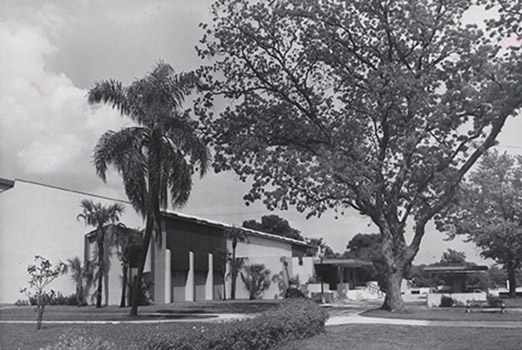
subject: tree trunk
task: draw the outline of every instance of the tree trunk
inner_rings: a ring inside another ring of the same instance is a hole
[[[383,304],[380,309],[386,310],[392,312],[400,313],[406,311],[406,307],[401,294],[401,285],[403,277],[403,273],[400,269],[399,271],[386,275],[386,296]]]
[[[153,232],[154,222],[153,224],[154,216],[150,209],[147,214],[147,219],[145,233],[141,249],[138,268],[137,275],[133,282],[132,290],[131,309],[130,316],[138,316],[138,308],[140,300],[141,293],[140,292],[144,269],[149,246]]]
[[[225,263],[224,271],[222,276],[223,282],[223,300],[226,300],[227,299],[226,292],[226,265]]]
[[[127,282],[128,269],[128,265],[127,263],[123,263],[123,268],[122,275],[123,273],[122,280],[122,290],[120,303],[120,307],[125,307],[126,305]]]
[[[233,246],[232,257],[232,263],[233,265],[231,271],[231,294],[230,298],[231,300],[235,300],[236,289],[237,273],[237,268],[236,255],[235,246]]]
[[[513,265],[514,264],[508,264],[507,267],[509,286],[509,297],[512,298],[516,298],[516,270]]]
[[[43,295],[40,294],[37,298],[37,322],[36,326],[37,330],[40,330],[42,325],[44,309],[45,305],[44,303],[44,299]]]
[[[102,233],[102,237],[98,242],[98,254],[99,252],[98,260],[99,264],[98,269],[98,282],[96,296],[96,308],[101,308],[102,306],[102,286],[104,274],[104,241],[103,243],[104,238],[103,231]]]

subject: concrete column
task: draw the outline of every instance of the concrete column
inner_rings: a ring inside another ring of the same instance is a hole
[[[213,254],[209,252],[208,257],[208,270],[206,279],[205,292],[205,299],[208,300],[213,300],[214,298],[214,279]]]
[[[165,251],[165,273],[164,277],[165,285],[165,297],[164,302],[167,303],[171,303],[172,301],[172,297],[171,293],[172,293],[171,272],[171,252],[168,248]]]
[[[189,253],[189,269],[187,273],[187,275],[185,287],[185,300],[188,301],[194,301],[195,288],[194,283],[194,254],[191,250]]]

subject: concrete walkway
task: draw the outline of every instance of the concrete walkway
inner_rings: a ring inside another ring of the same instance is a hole
[[[387,325],[423,326],[448,327],[460,327],[483,328],[522,328],[522,322],[510,321],[436,321],[422,320],[402,319],[380,318],[368,317],[357,315],[347,315],[345,316],[333,316],[326,321],[326,326],[346,325],[353,324],[364,324]]]
[[[445,327],[495,328],[522,328],[522,322],[510,321],[435,321],[423,320],[401,319],[366,317],[356,313],[352,314],[340,315],[331,317],[326,321],[326,326],[332,326],[356,324],[391,325],[416,326]],[[208,318],[200,318],[160,319],[134,320],[121,320],[117,321],[103,320],[44,320],[43,324],[94,324],[98,325],[111,324],[160,324],[169,323],[192,322],[204,323],[227,322],[251,318],[255,317],[255,314],[205,314],[199,316],[208,316]],[[35,321],[25,320],[0,320],[0,324],[35,324]]]

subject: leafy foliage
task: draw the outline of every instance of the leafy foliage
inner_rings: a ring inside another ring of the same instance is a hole
[[[136,124],[117,131],[108,130],[99,140],[94,151],[94,163],[98,176],[105,181],[108,167],[113,166],[122,177],[126,193],[134,209],[147,218],[139,261],[137,282],[134,286],[131,315],[137,316],[139,292],[147,253],[153,232],[159,232],[160,222],[160,210],[166,208],[169,202],[176,206],[181,206],[188,200],[192,186],[192,175],[197,172],[202,176],[207,170],[210,154],[199,135],[197,122],[191,119],[190,112],[181,110],[184,98],[196,88],[197,80],[194,74],[175,74],[171,66],[160,61],[150,73],[127,86],[116,80],[108,80],[99,82],[89,91],[88,100],[90,104],[107,103],[129,118]]]
[[[266,215],[261,217],[261,221],[259,222],[255,220],[248,220],[244,221],[242,225],[243,227],[272,234],[304,241],[304,239],[301,235],[299,230],[294,228],[290,226],[290,223],[286,219],[282,218],[277,215]]]
[[[507,272],[510,283],[510,294],[515,297],[516,279],[516,270],[522,267],[522,230],[521,226],[522,218],[522,158],[494,152],[490,152],[481,161],[476,171],[472,173],[468,181],[462,184],[456,200],[442,212],[437,221],[438,229],[447,232],[450,238],[460,235],[464,235],[482,249],[481,255],[486,258],[490,258],[503,265]]]
[[[119,348],[113,343],[106,341],[102,340],[102,338],[97,336],[91,335],[64,333],[58,338],[58,342],[55,344],[47,346],[41,350],[115,350]]]
[[[330,208],[341,212],[352,208],[369,217],[381,231],[383,256],[386,266],[386,307],[399,311],[405,309],[400,294],[400,281],[417,253],[428,222],[451,201],[458,183],[485,151],[493,145],[507,119],[517,114],[522,104],[521,50],[510,49],[506,54],[500,53],[500,36],[489,37],[477,26],[463,23],[463,16],[476,1],[401,0],[397,1],[332,1],[298,0],[253,2],[246,0],[219,0],[212,7],[213,19],[211,24],[201,24],[205,31],[199,51],[200,57],[212,60],[212,64],[200,70],[209,92],[198,106],[207,127],[207,134],[216,149],[214,166],[217,171],[233,170],[243,180],[251,179],[252,187],[245,197],[247,203],[261,199],[269,209],[293,206],[309,215],[319,215]],[[208,112],[216,95],[234,100],[221,114],[210,117]],[[413,240],[407,244],[404,234],[407,224],[413,222]],[[514,30],[505,26],[507,34]]]
[[[327,313],[313,302],[301,299],[299,300],[285,300],[276,310],[269,310],[252,319],[227,323],[223,324],[219,327],[196,327],[184,334],[172,335],[161,340],[154,340],[149,343],[148,350],[204,350],[208,349],[219,350],[267,350],[285,341],[309,338],[323,332],[326,319],[328,318]]]
[[[242,271],[240,275],[245,287],[249,293],[249,299],[254,300],[261,296],[270,286],[270,271],[262,264],[252,264],[244,267],[244,274]]]
[[[36,299],[37,325],[37,329],[41,329],[41,327],[45,306],[56,293],[52,290],[47,290],[47,288],[55,279],[61,275],[64,267],[61,263],[54,267],[49,260],[38,255],[34,257],[35,263],[27,267],[27,272],[30,277],[28,284],[28,288],[21,289],[21,292],[27,294],[29,298],[33,297]]]
[[[381,287],[385,287],[385,279],[386,267],[382,253],[382,239],[380,234],[370,234],[358,233],[349,241],[346,248],[347,250],[343,255],[344,258],[354,258],[372,262],[372,266],[366,267],[361,267],[361,278],[368,280],[373,280],[377,281]]]

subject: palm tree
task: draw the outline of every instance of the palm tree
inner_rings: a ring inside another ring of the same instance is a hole
[[[96,296],[96,307],[99,308],[102,306],[102,285],[105,272],[105,265],[104,260],[105,256],[104,251],[104,244],[107,238],[106,235],[109,225],[113,225],[117,223],[121,214],[123,213],[124,208],[121,204],[103,205],[100,203],[95,203],[91,200],[85,199],[81,201],[82,212],[77,217],[77,219],[83,219],[86,225],[91,226],[95,228],[95,238],[97,249],[98,260],[97,265],[98,269],[97,274],[97,278],[98,282]]]
[[[246,288],[249,293],[249,299],[254,300],[258,298],[264,292],[270,287],[270,270],[266,269],[264,264],[253,264],[245,267],[245,273],[241,273],[241,278]]]
[[[85,261],[82,265],[82,262],[80,258],[76,256],[67,260],[66,263],[62,263],[63,268],[62,273],[64,274],[71,273],[71,278],[74,282],[76,286],[76,294],[77,302],[78,306],[83,306],[87,304],[85,298],[85,294],[88,290],[92,282],[94,276],[93,273],[93,264],[89,261]]]
[[[139,299],[139,293],[147,253],[153,232],[159,232],[160,224],[160,210],[165,209],[169,201],[175,206],[181,206],[188,200],[192,186],[192,174],[199,170],[201,176],[206,172],[210,158],[208,149],[197,133],[197,122],[191,119],[189,113],[180,109],[185,97],[196,87],[197,80],[194,74],[183,74],[175,75],[171,65],[159,62],[149,74],[125,87],[120,81],[111,80],[99,82],[89,91],[88,97],[89,103],[107,103],[125,115],[131,118],[135,125],[116,131],[107,131],[99,140],[94,151],[94,162],[98,176],[105,180],[108,166],[112,165],[122,177],[126,193],[135,210],[146,218],[145,231],[141,251],[136,281],[133,286],[131,316],[137,316]]]
[[[245,260],[244,258],[236,258],[236,249],[238,242],[242,242],[247,241],[247,236],[244,230],[239,228],[233,227],[225,230],[224,233],[225,237],[232,240],[232,256],[230,262],[231,288],[231,294],[230,298],[234,301],[236,293],[237,278],[240,270],[244,264]]]
[[[126,305],[127,285],[129,284],[128,279],[129,269],[133,261],[136,261],[139,256],[142,242],[143,231],[127,227],[121,224],[111,227],[111,246],[115,246],[118,248],[117,255],[122,267],[122,287],[120,303],[120,307],[125,307]]]

